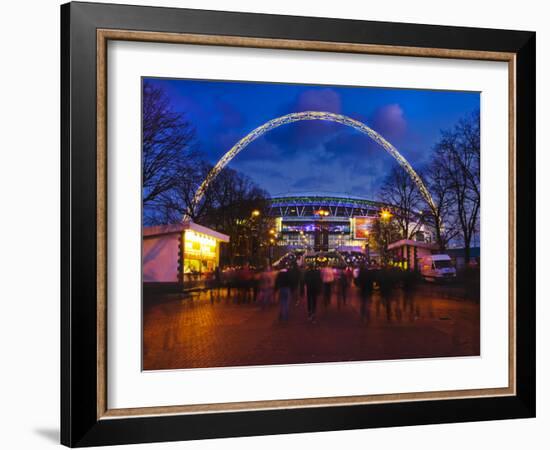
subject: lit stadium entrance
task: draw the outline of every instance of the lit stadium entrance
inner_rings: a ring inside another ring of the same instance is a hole
[[[316,192],[296,192],[272,196],[270,200],[270,206],[266,213],[268,217],[274,220],[274,227],[277,233],[277,245],[287,251],[303,250],[324,251],[335,250],[348,252],[352,251],[367,252],[366,246],[371,227],[374,221],[381,217],[384,211],[388,212],[388,205],[361,197],[348,194],[314,191]],[[424,240],[426,230],[418,228],[421,233],[416,235],[417,239]]]

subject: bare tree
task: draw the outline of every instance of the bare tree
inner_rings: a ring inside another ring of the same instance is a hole
[[[265,259],[270,236],[269,231],[273,226],[272,222],[268,215],[268,194],[257,186],[250,178],[226,167],[208,188],[199,213],[201,223],[230,235],[231,239],[228,245],[227,260],[233,264],[247,261],[256,264],[262,264]]]
[[[386,178],[379,192],[379,198],[382,202],[392,206],[395,217],[394,219],[399,228],[402,239],[411,239],[419,230],[423,222],[422,218],[421,209],[424,203],[422,196],[418,188],[407,172],[400,166],[395,166]]]
[[[202,162],[196,170],[183,171],[179,173],[172,188],[156,198],[149,210],[154,211],[154,216],[151,220],[152,223],[173,223],[181,221],[185,215],[194,221],[231,236],[227,251],[227,258],[233,262],[235,256],[241,256],[248,261],[260,262],[260,247],[266,247],[270,237],[269,231],[273,226],[268,217],[268,194],[257,186],[251,179],[230,168],[225,168],[210,184],[201,202],[197,205],[193,201],[196,190],[212,168],[209,164]]]
[[[229,168],[225,168],[210,185],[205,196],[204,205],[200,213],[204,220],[221,229],[226,229],[231,226],[236,220],[248,216],[252,210],[262,210],[267,206],[265,205],[267,194],[261,189],[248,177]]]
[[[210,170],[211,166],[201,161],[196,161],[180,169],[174,178],[172,187],[155,198],[150,204],[149,210],[153,210],[156,218],[156,223],[173,223],[180,222],[185,216],[194,221],[199,220],[204,209],[211,203],[211,199],[207,195],[202,203],[198,205],[194,205],[194,195],[200,184]]]
[[[450,198],[448,202],[448,215],[453,217],[456,224],[465,249],[465,262],[468,263],[470,258],[470,248],[474,234],[478,231],[480,204],[480,126],[479,110],[462,119],[452,130],[444,131],[441,138],[435,147],[434,156],[431,170],[432,178],[436,178],[450,193]]]
[[[183,114],[174,110],[166,93],[160,88],[154,86],[146,80],[143,84],[142,123],[142,199],[144,208],[154,205],[160,196],[164,195],[175,187],[176,182],[181,181],[182,174],[186,173],[196,164],[197,154],[193,146],[195,133],[193,127],[185,118]],[[155,212],[148,211],[149,216]]]
[[[453,215],[453,193],[450,183],[443,170],[440,170],[438,159],[434,159],[425,171],[424,179],[433,200],[433,205],[425,204],[427,205],[424,217],[425,222],[433,228],[435,232],[435,240],[441,252],[445,251],[449,242],[457,236],[459,232],[456,221]]]

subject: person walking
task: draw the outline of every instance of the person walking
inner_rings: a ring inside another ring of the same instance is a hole
[[[276,278],[275,285],[275,290],[279,295],[280,310],[279,319],[282,322],[287,322],[289,314],[289,306],[291,294],[292,282],[288,269],[284,268],[278,274]]]
[[[360,267],[357,279],[357,284],[359,288],[360,300],[360,307],[361,321],[369,323],[370,321],[370,305],[372,297],[374,279],[373,272],[368,269],[367,265],[363,263]]]
[[[261,273],[259,279],[259,296],[262,309],[263,309],[272,303],[273,294],[275,282],[276,275],[275,270],[274,272],[270,265],[266,270]]]
[[[214,271],[214,282],[216,293],[216,299],[219,303],[220,299],[220,293],[222,285],[222,272],[220,268],[220,266],[216,266],[216,267]]]
[[[331,301],[332,285],[334,281],[334,273],[332,268],[327,264],[321,268],[321,275],[323,286],[323,294],[324,306],[327,307],[329,306]]]
[[[344,269],[338,269],[337,275],[338,289],[338,310],[343,305],[345,308],[347,300],[347,293],[349,285],[351,281],[352,276],[351,269],[346,268]]]
[[[388,267],[387,267],[379,271],[378,280],[379,289],[382,302],[386,310],[386,318],[389,323],[392,319],[392,293],[394,285],[396,282],[396,270]]]
[[[316,306],[318,297],[322,287],[322,280],[320,271],[313,265],[309,265],[304,275],[304,282],[306,290],[307,300],[307,304],[308,320],[314,322],[315,322]]]
[[[291,285],[291,299],[297,306],[299,303],[299,292],[300,280],[302,276],[301,271],[297,264],[293,263],[289,269],[289,274]]]

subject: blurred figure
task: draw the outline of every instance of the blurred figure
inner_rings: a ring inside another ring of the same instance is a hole
[[[391,296],[394,285],[396,282],[396,270],[389,268],[385,268],[379,271],[378,281],[382,302],[386,309],[386,316],[388,323],[392,318],[392,313]]]
[[[231,296],[231,292],[232,288],[235,288],[236,278],[236,272],[234,267],[230,267],[225,271],[224,276],[224,281],[226,285],[227,290],[226,295],[226,302],[230,302],[232,298]]]
[[[403,290],[403,309],[405,314],[407,314],[410,321],[415,321],[414,294],[419,278],[419,273],[415,271],[406,271],[403,276],[402,284]]]
[[[323,292],[324,306],[327,307],[330,303],[331,300],[332,284],[334,281],[334,273],[332,268],[327,265],[324,265],[321,270],[321,275],[323,286]]]
[[[262,308],[264,308],[273,302],[273,295],[275,284],[276,273],[270,265],[268,268],[259,275],[259,300],[261,304]]]
[[[215,274],[215,272],[205,272],[204,275],[205,287],[209,294],[211,304],[214,304],[214,293],[216,289]]]
[[[215,285],[217,301],[219,302],[220,298],[220,293],[222,285],[222,272],[219,266],[216,266],[215,270],[214,271],[214,285]]]
[[[253,282],[254,274],[249,265],[247,264],[239,270],[237,274],[237,283],[239,294],[239,303],[249,303],[251,299],[251,293]]]
[[[250,288],[252,291],[252,303],[256,303],[258,296],[261,272],[257,268],[253,271],[252,276],[250,282],[249,281]]]
[[[305,272],[303,268],[301,268],[300,271],[299,289],[299,293],[300,299],[303,299],[305,295],[305,282],[304,275],[305,277]]]
[[[280,321],[285,322],[288,320],[289,310],[289,306],[291,294],[292,283],[290,275],[288,269],[284,268],[277,275],[275,283],[275,290],[279,295],[280,310],[279,319]]]
[[[307,269],[304,275],[304,283],[306,288],[307,298],[307,302],[308,320],[315,322],[316,307],[317,300],[321,290],[322,286],[322,280],[320,271],[313,265],[307,267]]]
[[[359,266],[352,268],[352,272],[354,283],[357,287],[358,283],[357,281],[359,274],[360,270],[360,266]],[[365,264],[364,262],[363,264]]]
[[[349,285],[351,284],[353,275],[352,270],[349,266],[344,269],[339,269],[337,273],[338,291],[338,309],[341,305],[345,306],[347,301],[347,294]]]
[[[289,274],[291,286],[291,300],[295,302],[297,306],[299,302],[299,292],[300,280],[302,276],[301,271],[297,264],[294,262],[291,266],[288,272]]]
[[[206,275],[206,286],[209,291],[210,295],[210,300],[211,304],[214,304],[214,301],[220,301],[220,293],[222,281],[221,278],[221,271],[218,265],[213,272],[208,272]]]
[[[360,299],[361,304],[360,305],[361,321],[369,323],[370,321],[370,307],[372,296],[374,280],[374,273],[368,269],[368,266],[364,263],[362,263],[359,269],[359,272],[357,278],[357,285],[359,289]]]

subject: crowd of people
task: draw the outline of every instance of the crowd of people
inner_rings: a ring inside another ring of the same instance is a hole
[[[226,289],[226,299],[239,303],[257,303],[263,308],[279,302],[279,319],[283,322],[288,321],[292,302],[297,304],[303,299],[307,300],[307,315],[309,321],[316,323],[318,303],[322,302],[323,308],[328,308],[334,298],[338,309],[347,305],[350,289],[357,289],[360,305],[361,319],[368,323],[370,319],[370,305],[376,285],[382,299],[388,300],[395,286],[400,285],[407,291],[412,289],[415,282],[414,273],[390,268],[384,269],[364,263],[357,267],[340,268],[327,265],[306,265],[303,269],[295,263],[276,271],[270,267],[259,271],[249,266],[221,270],[217,269],[208,282],[212,302],[220,298],[221,289]]]

